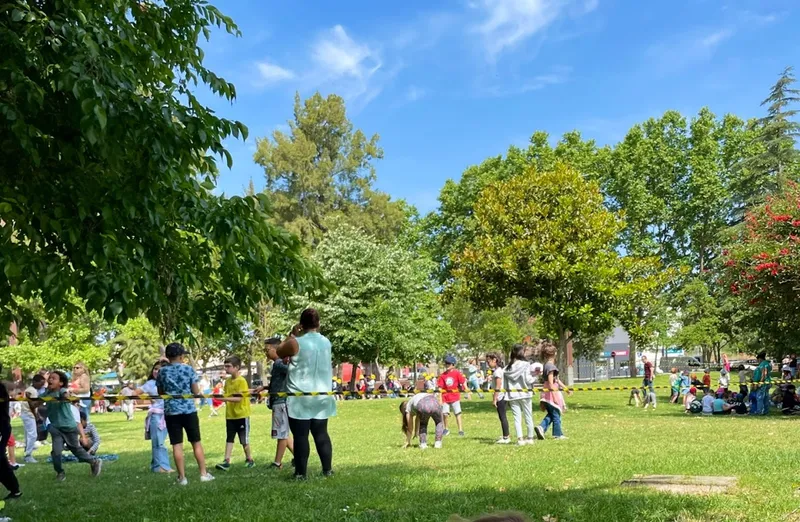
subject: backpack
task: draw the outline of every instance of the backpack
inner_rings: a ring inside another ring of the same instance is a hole
[[[689,411],[692,413],[700,413],[702,410],[702,405],[701,401],[694,399],[690,404]]]

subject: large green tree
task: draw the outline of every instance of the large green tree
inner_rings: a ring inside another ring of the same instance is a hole
[[[532,168],[524,174],[488,185],[475,205],[475,232],[472,242],[455,257],[455,276],[464,295],[482,307],[502,306],[510,295],[525,299],[531,314],[540,318],[544,328],[558,334],[559,362],[569,380],[573,362],[566,352],[574,334],[590,335],[608,331],[614,326],[621,292],[626,286],[621,258],[615,249],[618,234],[625,225],[620,216],[606,209],[598,185],[587,181],[578,171],[558,163],[552,171],[539,172]]]
[[[147,377],[152,366],[162,353],[162,345],[159,331],[144,316],[130,319],[126,324],[117,326],[109,333],[110,339],[107,344],[110,350],[111,367],[117,368],[120,381],[135,380],[139,381]]]
[[[375,171],[374,161],[383,157],[377,133],[369,138],[359,129],[355,129],[347,116],[344,99],[334,94],[325,97],[317,93],[302,102],[298,93],[295,97],[293,120],[288,120],[289,132],[275,130],[270,138],[258,139],[254,160],[265,169],[266,190],[273,202],[277,222],[297,234],[309,245],[316,245],[336,221],[345,222],[362,229],[384,241],[392,241],[406,225],[410,209],[404,201],[391,201],[389,196],[374,189]]]
[[[496,350],[506,354],[513,344],[523,342],[524,334],[522,329],[515,319],[514,309],[514,303],[510,303],[500,308],[493,309],[479,310],[469,300],[457,295],[445,308],[445,316],[454,330],[456,343],[466,346],[471,356],[476,357],[482,353]]]
[[[342,362],[379,362],[383,364],[409,363],[419,360],[430,360],[452,347],[453,333],[448,323],[441,318],[441,310],[430,279],[430,263],[407,250],[394,246],[388,246],[359,230],[348,226],[340,226],[328,233],[314,253],[314,257],[321,267],[326,278],[337,288],[322,300],[309,302],[299,301],[297,310],[312,305],[320,311],[323,333],[331,339],[336,360]]]
[[[219,156],[232,163],[223,140],[248,135],[243,123],[220,118],[197,99],[193,87],[198,84],[231,101],[235,98],[235,87],[204,66],[200,38],[209,38],[214,25],[238,35],[235,23],[203,0],[129,1],[21,0],[0,5],[0,46],[3,56],[0,72],[0,230],[0,322],[7,325],[13,320],[35,331],[38,321],[19,300],[40,299],[49,315],[77,312],[69,297],[75,291],[89,309],[120,323],[143,314],[161,329],[163,337],[184,333],[190,325],[211,333],[236,328],[236,316],[245,315],[262,299],[283,300],[288,294],[313,290],[322,284],[317,272],[303,257],[299,240],[270,221],[268,196],[220,198],[212,194]]]

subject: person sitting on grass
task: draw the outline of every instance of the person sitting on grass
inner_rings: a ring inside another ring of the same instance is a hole
[[[711,379],[710,372],[709,368],[704,370],[703,383],[703,387],[704,391],[710,391],[711,387]]]
[[[245,397],[249,389],[247,381],[240,373],[242,363],[238,356],[230,356],[224,362],[224,368],[229,377],[225,382],[223,402],[226,402],[226,439],[225,458],[223,463],[217,464],[216,468],[225,471],[230,470],[230,460],[235,440],[237,436],[245,454],[247,468],[254,467],[249,440],[251,411],[249,397]]]
[[[683,401],[685,412],[689,413],[691,408],[691,404],[697,400],[696,396],[697,392],[697,388],[693,386],[688,389],[688,390],[684,397],[684,401]]]
[[[173,455],[178,472],[177,483],[185,487],[188,483],[185,473],[185,460],[183,448],[184,430],[188,440],[192,446],[193,452],[199,468],[201,482],[206,482],[214,480],[213,476],[207,472],[196,407],[194,399],[167,399],[164,406],[166,427],[173,450]],[[171,343],[165,347],[165,355],[170,363],[161,367],[157,376],[156,381],[159,394],[179,395],[192,394],[201,394],[196,373],[193,368],[183,362],[186,351],[181,343]]]
[[[62,455],[65,445],[78,460],[89,464],[93,476],[97,476],[101,473],[102,461],[89,454],[83,447],[89,442],[80,423],[76,423],[72,410],[72,404],[68,401],[73,397],[67,389],[69,382],[67,375],[60,371],[52,371],[48,378],[48,388],[44,394],[40,394],[40,398],[47,398],[51,400],[47,404],[47,413],[49,421],[48,431],[52,439],[52,448],[51,457],[58,481],[64,481],[66,477],[62,464]]]
[[[402,448],[409,448],[413,437],[419,436],[419,446],[421,450],[427,449],[427,429],[429,419],[433,419],[435,426],[435,442],[434,447],[437,449],[441,448],[444,428],[442,407],[434,395],[426,393],[418,393],[407,401],[402,401],[399,407],[402,418],[402,431],[406,437],[406,441]]]
[[[637,388],[633,388],[630,393],[628,406],[629,405],[630,407],[635,400],[635,406],[638,408],[640,405],[640,390]]]
[[[732,413],[739,415],[747,415],[748,411],[747,405],[745,401],[745,396],[740,393],[732,394],[728,401],[732,408]]]
[[[714,397],[712,394],[710,389],[706,388],[704,390],[704,395],[702,401],[702,415],[711,415],[713,412],[713,405]]]
[[[781,406],[782,414],[787,415],[800,415],[800,401],[796,393],[796,389],[795,385],[791,384],[787,386],[787,387],[784,393]]]
[[[725,399],[727,398],[725,393],[717,393],[712,405],[713,415],[729,415],[734,411],[734,407]]]
[[[95,456],[101,442],[101,439],[97,430],[94,424],[88,422],[87,416],[84,411],[80,411],[80,420],[85,436],[86,440],[81,442],[82,447],[91,455]]]

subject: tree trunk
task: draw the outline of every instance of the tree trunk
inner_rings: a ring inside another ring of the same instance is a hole
[[[359,362],[355,362],[351,363],[351,377],[349,385],[349,390],[351,393],[356,391],[357,376],[358,366],[360,364],[360,360]]]

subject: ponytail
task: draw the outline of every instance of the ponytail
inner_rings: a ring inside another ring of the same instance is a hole
[[[514,362],[521,360],[525,360],[524,354],[525,350],[524,345],[520,344],[516,344],[512,347],[511,351],[508,364],[506,367],[506,370],[510,369]]]
[[[402,433],[407,434],[411,432],[411,427],[409,426],[408,419],[406,412],[407,401],[401,401],[399,408],[401,413],[402,421],[402,425],[401,429]]]

